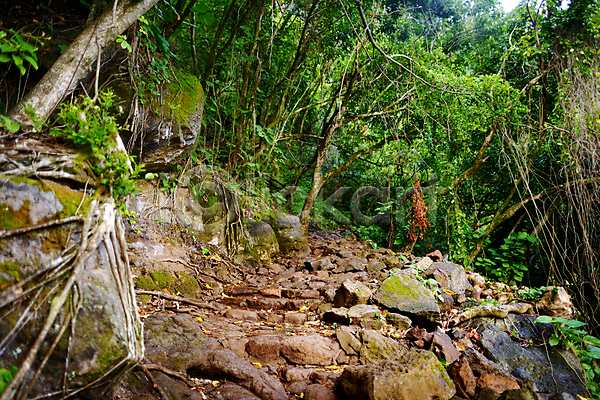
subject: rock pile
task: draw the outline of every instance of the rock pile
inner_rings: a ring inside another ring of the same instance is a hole
[[[473,399],[570,398],[587,395],[580,366],[571,352],[543,346],[549,327],[534,323],[533,304],[519,302],[506,286],[487,283],[483,278],[437,256],[418,258],[384,249],[373,249],[342,231],[312,233],[308,239],[308,249],[255,267],[233,266],[238,271],[210,281],[194,263],[193,251],[187,258],[188,273],[200,282],[195,301],[204,301],[204,308],[156,297],[147,300],[141,312],[145,323],[146,363],[154,380],[167,396],[196,399]],[[148,376],[132,373],[116,393],[116,398],[160,398]],[[187,376],[188,386],[182,384],[176,373]],[[215,292],[213,284],[222,288]]]

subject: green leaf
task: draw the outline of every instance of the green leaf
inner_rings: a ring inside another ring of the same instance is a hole
[[[0,45],[0,52],[4,53],[15,52],[16,50],[16,48],[12,46],[12,45],[8,43],[3,43],[5,44]]]
[[[22,75],[25,75],[26,71],[24,67],[23,66],[23,59],[19,56],[15,54],[13,54],[12,57],[15,64],[19,69]]]
[[[588,345],[587,348],[587,355],[592,358],[596,359],[600,359],[600,348],[594,346]]]
[[[27,55],[23,55],[23,58],[31,64],[36,70],[38,69],[38,65],[36,61],[33,57]]]
[[[0,57],[0,62],[10,62],[12,60],[11,57],[5,54],[1,54]]]
[[[9,131],[13,133],[18,131],[20,129],[20,125],[16,123],[14,123],[8,118],[4,116],[0,116],[0,119],[1,117],[4,124],[4,125]]]
[[[557,337],[553,336],[550,340],[549,343],[551,346],[555,346],[559,343],[559,339]]]
[[[551,316],[542,315],[544,316],[540,316],[533,322],[538,323],[550,323],[554,322],[553,318],[549,317]]]
[[[586,325],[586,324],[587,323],[576,320],[571,320],[560,317],[556,317],[556,322],[563,324],[571,328],[577,328]]]
[[[600,339],[597,338],[592,336],[586,335],[583,339],[587,342],[599,347],[600,347]]]

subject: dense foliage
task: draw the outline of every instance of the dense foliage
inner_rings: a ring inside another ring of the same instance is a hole
[[[405,1],[313,0],[278,2],[223,0],[162,0],[117,42],[130,64],[130,72],[140,99],[173,78],[175,68],[197,76],[207,91],[200,146],[189,162],[215,165],[229,174],[231,187],[299,214],[306,229],[348,226],[375,244],[422,254],[438,248],[451,258],[492,278],[532,286],[551,284],[567,286],[576,297],[579,308],[597,325],[600,282],[598,259],[600,232],[596,222],[600,204],[599,132],[600,122],[600,5],[594,0],[523,2],[514,10],[506,14],[497,0],[409,0]],[[14,60],[15,72],[37,66],[33,45],[26,44],[14,30],[0,33],[3,64]],[[261,213],[247,200],[246,216],[260,219]],[[10,79],[10,72],[3,72],[2,80]],[[69,119],[66,107],[61,116]]]

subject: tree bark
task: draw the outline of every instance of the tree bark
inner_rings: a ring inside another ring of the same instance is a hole
[[[92,71],[103,47],[113,41],[140,17],[152,7],[159,0],[121,0],[114,3],[93,23],[82,32],[60,57],[34,88],[27,94],[25,98],[11,109],[7,116],[24,127],[33,127],[33,121],[24,109],[26,104],[30,104],[40,120],[45,121],[65,97],[72,92],[82,79]]]

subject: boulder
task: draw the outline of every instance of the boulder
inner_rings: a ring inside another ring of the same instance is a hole
[[[327,256],[329,257],[314,258],[304,261],[304,265],[306,269],[313,272],[316,271],[325,271],[334,269],[335,267],[331,260],[331,257]]]
[[[347,355],[351,356],[359,354],[362,344],[360,340],[356,337],[357,331],[346,326],[342,326],[336,330],[336,337],[340,345]]]
[[[361,363],[365,364],[376,363],[384,360],[395,359],[407,352],[406,347],[395,340],[384,336],[379,332],[371,330],[362,330],[358,333],[358,337],[361,344],[359,351],[359,356]]]
[[[338,273],[363,271],[367,269],[368,262],[366,259],[352,256],[344,258],[337,260],[337,267],[334,272]]]
[[[176,78],[162,84],[160,97],[149,95],[145,104],[136,115],[134,123],[138,125],[136,134],[123,134],[123,140],[130,154],[139,157],[138,162],[144,164],[146,171],[151,172],[166,171],[190,155],[197,148],[197,140],[201,125],[205,96],[201,85],[198,79],[191,75],[178,72]]]
[[[161,313],[154,313],[145,320],[145,328],[144,335],[146,351],[146,358],[151,362],[182,373],[186,371],[206,351],[219,349],[222,347],[217,340],[207,336],[202,332],[202,328],[197,319],[187,314],[168,315]]]
[[[575,355],[570,351],[564,350],[555,346],[547,348],[541,347],[533,347],[525,348],[512,341],[509,334],[499,329],[495,326],[482,321],[476,321],[480,324],[477,329],[480,339],[480,344],[486,355],[513,375],[520,382],[522,387],[530,389],[527,385],[534,385],[533,389],[547,394],[548,398],[551,394],[565,392],[571,394],[574,398],[578,395],[585,397],[587,392],[584,384],[585,380],[581,367]]]
[[[458,294],[464,294],[466,290],[472,291],[472,287],[467,278],[467,275],[464,268],[460,265],[448,262],[433,262],[426,271],[426,275],[431,276],[439,282],[441,287],[446,287]]]
[[[271,364],[277,364],[281,359],[280,353],[281,345],[280,337],[276,335],[262,335],[249,338],[249,339],[245,346],[246,352],[254,359],[262,363]]]
[[[298,217],[296,216],[276,212],[265,219],[274,230],[281,252],[285,254],[305,254],[309,252],[308,242],[302,226]]]
[[[397,329],[402,330],[407,330],[411,327],[412,323],[412,321],[407,317],[397,313],[393,313],[391,312],[387,314],[386,318],[387,322],[393,326]]]
[[[372,293],[369,287],[359,281],[345,280],[335,294],[334,304],[337,307],[351,307],[360,304],[366,304],[370,298]]]
[[[274,232],[271,226],[264,222],[247,220],[245,224],[249,235],[248,243],[244,247],[244,260],[254,266],[260,266],[266,263],[270,263],[275,255],[279,252],[279,246]]]
[[[188,367],[187,373],[193,377],[203,377],[215,380],[226,379],[243,387],[249,390],[261,399],[280,400],[288,400],[288,397],[282,384],[275,378],[262,371],[255,367],[249,362],[239,357],[229,350],[228,349],[218,350],[205,351],[193,364]]]
[[[257,396],[252,392],[238,385],[232,383],[226,382],[218,387],[218,392],[223,400],[261,400],[261,398]],[[180,396],[176,398],[181,398]],[[206,398],[206,396],[203,397]]]
[[[356,366],[349,366],[345,369],[340,378],[340,387],[346,398],[351,398],[355,400],[392,400],[430,399],[449,400],[455,393],[454,385],[448,376],[445,370],[432,352],[422,350],[412,349],[394,360],[388,360],[375,364]]]
[[[440,317],[440,310],[436,299],[431,291],[422,282],[417,279],[415,273],[409,270],[403,270],[384,281],[378,291],[374,294],[373,299],[381,306],[393,311],[412,316],[423,318],[432,321],[439,321]]]
[[[370,318],[374,317],[379,314],[380,314],[380,310],[376,306],[372,305],[362,304],[357,305],[353,306],[348,309],[348,318],[352,320],[353,322],[358,324],[362,319]]]
[[[11,399],[18,390],[28,390],[27,398],[42,397],[65,390],[69,393],[79,391],[79,397],[108,398],[123,376],[143,359],[142,327],[136,307],[121,218],[116,212],[114,200],[98,190],[98,178],[90,174],[88,158],[56,144],[56,138],[46,143],[36,135],[21,136],[13,143],[8,134],[0,138],[0,171],[4,172],[0,178],[0,313],[0,335],[2,342],[0,365],[7,367],[14,366],[19,369],[4,393]],[[20,176],[16,167],[34,171],[40,161],[52,167],[42,175],[48,179],[39,179]],[[7,162],[7,158],[19,160],[18,164]],[[33,377],[40,367],[40,375]],[[82,190],[87,181],[87,192]]]
[[[349,324],[348,309],[344,307],[338,308],[332,308],[324,312],[322,319],[328,323],[334,323],[347,325]]]
[[[553,318],[560,317],[569,319],[573,314],[574,308],[569,296],[565,289],[562,287],[551,287],[546,289],[542,296],[536,305],[538,312],[542,315],[547,315],[553,317]]]
[[[452,343],[451,339],[445,333],[435,332],[433,334],[432,344],[436,351],[436,353],[443,357],[444,360],[449,364],[457,360],[460,356],[460,352],[456,349]]]
[[[337,342],[335,342],[328,338],[313,334],[303,336],[289,336],[282,339],[281,348],[282,355],[291,363],[305,365],[329,365],[333,364],[339,354],[340,348]]]
[[[426,256],[426,257],[421,258],[415,265],[417,269],[424,271],[425,271],[431,266],[433,262],[432,259]]]
[[[113,395],[112,399],[139,399],[143,397],[144,400],[162,400],[150,380],[144,374],[131,372],[126,377]],[[157,371],[150,371],[156,382],[162,389],[169,399],[204,400],[202,394],[190,388],[181,380]]]
[[[314,384],[307,386],[304,392],[304,400],[337,400],[338,398],[333,391],[329,388],[325,386],[317,384]]]

